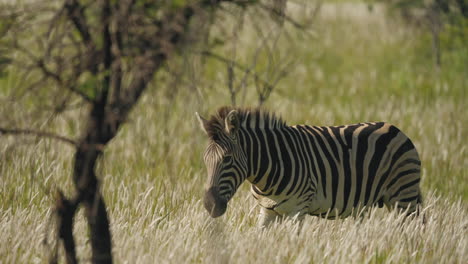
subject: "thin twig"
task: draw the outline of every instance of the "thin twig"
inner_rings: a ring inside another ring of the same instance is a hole
[[[280,12],[274,8],[269,6],[265,4],[260,1],[257,2],[257,3],[260,8],[265,10],[270,13],[279,17],[280,17],[292,25],[296,28],[301,30],[307,34],[312,37],[316,37],[315,34],[314,34],[308,30],[307,26],[304,25],[294,20],[294,19],[282,12]]]
[[[68,82],[70,81],[64,82],[59,73],[54,72],[47,67],[44,58],[38,58],[30,52],[30,50],[24,47],[17,42],[14,44],[14,48],[22,52],[34,63],[28,67],[31,67],[31,69],[36,68],[40,69],[44,76],[53,80],[62,88],[67,89],[76,94],[89,103],[93,103],[95,99],[93,99],[83,92],[79,90],[75,87]],[[77,78],[73,76],[72,80],[76,80]]]
[[[68,0],[67,2],[66,0],[63,8],[67,11],[67,14],[80,34],[84,41],[87,45],[93,45],[89,28],[84,12],[84,8],[78,1],[74,0]]]
[[[265,85],[272,85],[267,81],[266,81],[254,71],[243,65],[237,62],[224,57],[218,54],[214,53],[210,51],[201,51],[200,54],[206,56],[216,59],[225,63],[232,63],[232,65],[241,70],[245,72],[249,71],[250,72],[251,71],[254,78],[257,78],[258,80],[259,81]]]
[[[53,79],[55,81],[62,87],[69,90],[78,95],[86,101],[90,103],[94,102],[94,100],[90,97],[88,95],[72,86],[65,83],[63,81],[59,74],[53,72],[49,70],[46,66],[43,61],[38,61],[38,62],[37,66],[41,69],[44,75],[49,77]]]
[[[41,137],[44,137],[58,140],[76,147],[78,144],[78,142],[72,139],[67,138],[67,137],[56,134],[49,132],[41,131],[26,129],[12,129],[4,128],[0,127],[0,134],[21,135],[29,135]]]

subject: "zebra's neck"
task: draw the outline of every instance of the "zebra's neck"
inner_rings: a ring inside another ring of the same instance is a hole
[[[292,148],[297,144],[293,138],[298,131],[293,127],[284,126],[279,128],[258,128],[244,127],[241,131],[240,135],[241,143],[248,159],[248,175],[247,180],[253,184],[257,192],[266,196],[275,195],[288,189],[295,179],[294,177],[299,177],[299,174],[304,174],[304,168],[299,164],[301,160],[292,158],[297,156],[297,149]]]

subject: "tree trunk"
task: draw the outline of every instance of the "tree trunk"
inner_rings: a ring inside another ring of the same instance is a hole
[[[76,205],[65,198],[63,194],[59,190],[58,195],[56,202],[56,210],[58,217],[58,234],[62,241],[65,251],[66,263],[71,264],[76,264],[77,262],[75,246],[75,241],[73,235],[73,225],[74,217],[76,209]],[[58,263],[56,253],[52,258],[49,263],[54,264]]]
[[[89,116],[88,126],[83,138],[75,154],[73,177],[75,186],[78,192],[78,196],[85,207],[85,211],[90,231],[92,252],[92,263],[112,263],[112,246],[109,220],[104,200],[100,192],[100,186],[95,171],[97,162],[102,153],[103,146],[116,135],[117,129],[111,129],[107,118],[106,117],[104,104],[96,103],[93,107]]]
[[[95,147],[84,144],[84,146],[79,148],[75,154],[74,181],[76,187],[78,191],[78,196],[82,198],[91,238],[92,258],[92,263],[112,263],[110,227],[105,203],[101,194],[97,178],[94,170],[97,160],[101,154],[101,151],[96,149]]]
[[[95,196],[95,199],[93,203],[85,202],[85,206],[86,214],[91,235],[92,257],[92,263],[112,263],[112,248],[110,228],[108,217],[105,204],[102,196],[98,191]]]

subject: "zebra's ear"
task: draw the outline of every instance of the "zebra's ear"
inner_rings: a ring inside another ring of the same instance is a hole
[[[231,110],[228,114],[225,119],[225,129],[228,134],[232,134],[236,133],[239,128],[240,124],[238,116],[238,112],[235,110]]]
[[[198,114],[198,112],[195,112],[195,114],[199,123],[199,124],[201,128],[204,132],[204,133],[208,135],[208,130],[207,128],[208,124],[208,120],[207,120]]]

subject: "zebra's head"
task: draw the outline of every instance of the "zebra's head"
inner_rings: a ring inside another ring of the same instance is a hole
[[[204,154],[204,161],[207,168],[208,176],[207,184],[205,189],[204,206],[213,218],[218,217],[224,214],[226,210],[228,201],[231,199],[240,185],[247,178],[247,158],[239,142],[240,121],[238,111],[226,108],[222,108],[217,115],[208,120],[196,114],[202,129],[211,138]]]

